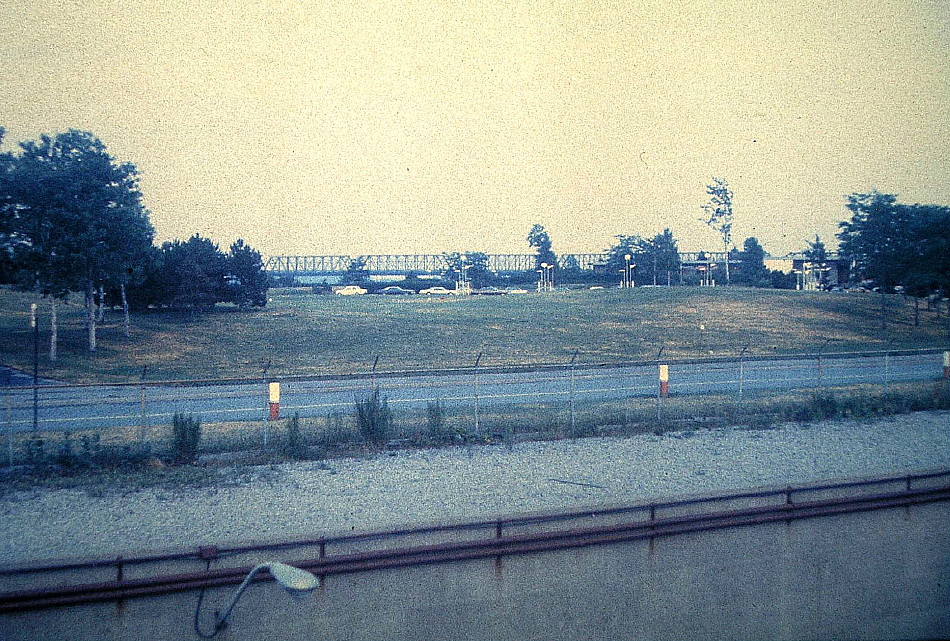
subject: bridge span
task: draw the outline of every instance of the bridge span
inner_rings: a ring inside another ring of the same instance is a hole
[[[343,274],[355,259],[364,259],[367,273],[377,275],[440,274],[450,269],[445,254],[376,254],[359,256],[341,255],[277,255],[268,257],[265,262],[265,270],[275,275],[300,276],[329,276]],[[500,274],[534,271],[536,267],[536,253],[516,254],[488,254],[488,270]],[[595,266],[606,263],[609,255],[605,253],[568,253],[557,256],[557,268],[570,269],[594,270]],[[725,262],[725,252],[680,252],[680,259],[685,265],[697,262]]]

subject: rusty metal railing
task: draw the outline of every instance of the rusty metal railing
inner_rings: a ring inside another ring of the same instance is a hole
[[[652,538],[696,532],[899,507],[950,500],[950,469],[845,482],[783,487],[588,510],[571,511],[329,537],[308,538],[226,547],[209,547],[127,558],[90,559],[71,563],[0,569],[0,576],[18,576],[115,567],[115,580],[14,590],[0,593],[0,613],[119,600],[236,584],[247,575],[248,567],[208,568],[204,571],[126,578],[126,567],[180,560],[201,560],[207,562],[243,553],[285,551],[296,548],[319,547],[319,557],[291,562],[322,577],[390,568],[509,556]],[[327,555],[326,545],[479,529],[488,533],[483,538]],[[709,507],[717,503],[758,498],[776,499],[774,503],[734,509],[714,509],[659,517],[661,511],[692,506]],[[802,494],[875,488],[889,484],[893,489],[802,501]],[[643,517],[584,527],[570,527],[570,521],[612,516],[633,516],[640,512]],[[554,524],[568,526],[551,530],[506,534],[511,528]]]

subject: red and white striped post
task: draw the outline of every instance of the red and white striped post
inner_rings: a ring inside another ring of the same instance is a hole
[[[268,389],[269,393],[269,420],[275,420],[279,418],[280,386],[279,382],[274,381],[269,383]]]
[[[669,380],[669,366],[666,364],[659,364],[659,392],[661,398],[668,398]]]

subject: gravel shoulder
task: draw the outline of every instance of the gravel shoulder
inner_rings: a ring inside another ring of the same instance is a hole
[[[717,429],[638,436],[520,443],[511,448],[492,446],[384,452],[367,459],[353,458],[277,465],[236,485],[175,490],[147,489],[125,494],[94,496],[80,490],[41,490],[9,494],[0,498],[0,554],[6,566],[77,557],[130,555],[164,549],[376,530],[411,524],[447,522],[529,512],[629,503],[674,496],[950,467],[950,412],[924,412],[869,421],[831,421],[809,424],[788,423],[769,430]]]

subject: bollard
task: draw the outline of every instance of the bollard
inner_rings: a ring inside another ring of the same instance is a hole
[[[280,386],[280,382],[273,381],[270,382],[268,387],[269,395],[269,420],[275,420],[279,419]]]
[[[659,392],[661,398],[668,398],[669,380],[669,366],[666,364],[659,364]]]

